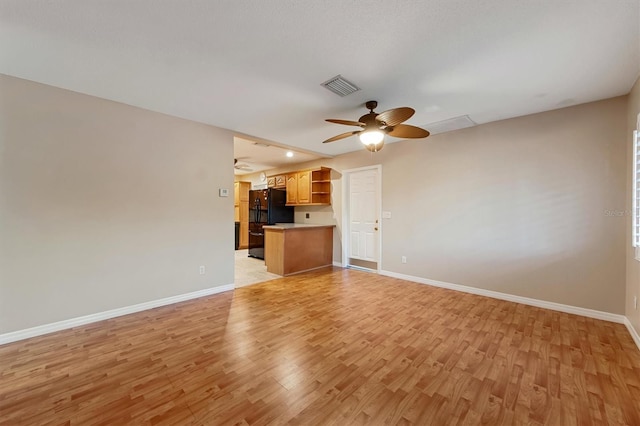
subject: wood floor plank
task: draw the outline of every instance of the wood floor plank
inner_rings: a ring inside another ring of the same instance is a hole
[[[0,425],[226,424],[249,425],[313,424],[487,425],[640,425],[640,353],[623,325],[427,286],[358,271],[328,268],[104,321],[19,342],[0,346]]]

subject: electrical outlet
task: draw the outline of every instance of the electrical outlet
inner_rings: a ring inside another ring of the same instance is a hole
[[[306,217],[305,215],[306,219],[308,219],[310,218],[310,214],[308,213],[306,213]]]
[[[407,262],[407,260],[406,256],[402,256],[401,258],[401,262],[404,264],[408,263]]]
[[[202,265],[199,267],[199,271],[200,275],[204,275],[205,273],[205,267],[206,266]]]

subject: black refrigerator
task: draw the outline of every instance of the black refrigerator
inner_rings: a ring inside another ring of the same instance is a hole
[[[294,222],[294,207],[286,207],[286,190],[270,188],[263,190],[249,190],[249,232],[248,253],[250,257],[264,259],[264,235],[263,226],[278,223],[290,223]]]

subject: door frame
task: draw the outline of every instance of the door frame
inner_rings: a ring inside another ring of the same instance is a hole
[[[342,173],[342,264],[343,267],[351,267],[348,254],[350,246],[349,242],[350,230],[350,210],[349,199],[350,192],[349,182],[351,174],[368,170],[377,170],[377,176],[376,189],[378,196],[376,208],[378,217],[378,229],[377,238],[378,252],[377,269],[372,271],[379,272],[382,268],[382,232],[383,230],[381,217],[382,213],[382,164],[375,165],[343,170]]]

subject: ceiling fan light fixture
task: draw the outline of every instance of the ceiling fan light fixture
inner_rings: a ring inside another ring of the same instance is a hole
[[[359,139],[364,145],[368,147],[372,145],[376,145],[381,143],[384,139],[384,133],[378,130],[371,130],[367,131],[359,132]]]
[[[375,144],[371,144],[365,145],[365,148],[369,151],[373,153],[378,152],[383,148],[384,144],[384,140],[381,140],[381,141]]]
[[[322,143],[328,143],[347,138],[354,135],[358,135],[359,139],[368,151],[377,152],[381,150],[384,144],[385,134],[395,138],[410,139],[426,138],[430,135],[427,130],[411,125],[401,124],[414,115],[415,109],[408,107],[400,107],[391,109],[378,114],[374,110],[377,106],[377,101],[369,101],[365,103],[365,107],[369,109],[369,113],[363,115],[356,121],[337,119],[326,119],[325,121],[332,123],[359,127],[361,129],[340,134],[326,140]]]

